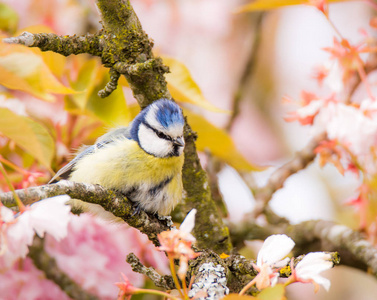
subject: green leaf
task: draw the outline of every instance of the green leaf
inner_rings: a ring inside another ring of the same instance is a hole
[[[0,108],[0,133],[12,140],[20,147],[31,154],[35,158],[42,164],[48,168],[49,168],[54,154],[54,141],[46,128],[40,124],[27,117],[20,116],[6,108]]]
[[[236,12],[242,12],[253,11],[266,10],[275,9],[281,7],[295,5],[305,4],[309,4],[309,0],[256,0],[250,2],[252,3],[244,5]],[[328,0],[328,2],[345,2],[350,0]]]
[[[248,162],[238,150],[227,132],[215,126],[209,122],[202,116],[194,113],[184,108],[184,114],[188,116],[188,122],[191,126],[198,134],[198,139],[196,143],[197,148],[200,152],[208,149],[212,154],[221,159],[228,164],[238,170],[245,171],[259,171],[263,169],[262,167],[254,165]]]
[[[12,8],[8,5],[4,3],[0,3],[0,30],[12,33],[16,31],[18,24],[19,18],[17,12]]]
[[[285,294],[285,286],[282,284],[277,284],[273,287],[269,287],[263,290],[262,291],[258,296],[258,300],[284,300],[286,299]]]
[[[167,57],[163,57],[163,61],[170,68],[170,73],[166,74],[166,78],[168,83],[168,88],[172,95],[175,100],[179,102],[186,102],[208,110],[213,112],[230,113],[229,111],[220,109],[215,106],[208,101],[203,95],[199,87],[193,79],[189,71],[185,65],[177,60],[173,58]]]

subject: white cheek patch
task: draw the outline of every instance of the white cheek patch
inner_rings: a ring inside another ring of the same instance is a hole
[[[138,134],[139,141],[141,148],[142,148],[148,153],[155,156],[160,157],[166,157],[173,149],[172,143],[169,141],[164,139],[158,138],[155,132],[151,129],[147,127],[143,124],[140,124]]]

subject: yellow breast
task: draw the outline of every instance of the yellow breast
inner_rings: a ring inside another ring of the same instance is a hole
[[[139,202],[147,201],[153,201],[153,199],[148,199],[148,191],[162,182],[171,177],[171,180],[163,190],[163,194],[159,194],[161,205],[154,204],[157,208],[149,209],[164,214],[169,213],[172,208],[182,197],[182,181],[181,176],[184,159],[183,155],[178,157],[158,158],[144,152],[134,140],[123,139],[115,142],[110,145],[99,149],[93,153],[86,156],[77,162],[69,179],[76,182],[82,182],[95,184],[99,184],[107,188],[117,189],[125,193],[129,191],[131,187],[139,189],[142,194],[135,200]]]

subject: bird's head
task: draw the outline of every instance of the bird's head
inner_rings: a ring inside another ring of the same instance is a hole
[[[147,153],[157,157],[164,157],[179,156],[183,153],[184,143],[183,133],[184,119],[181,108],[174,102],[166,99],[161,99],[154,102],[141,111],[134,120],[131,126],[131,138],[138,142],[139,146]]]

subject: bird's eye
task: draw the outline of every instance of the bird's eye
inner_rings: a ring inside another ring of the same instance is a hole
[[[157,131],[156,132],[157,136],[160,138],[166,139],[166,135],[161,132]]]

